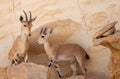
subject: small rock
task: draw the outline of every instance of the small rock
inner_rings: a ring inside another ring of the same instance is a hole
[[[7,79],[7,68],[0,68],[0,79]]]
[[[86,79],[85,76],[80,75],[78,76],[73,76],[66,79]]]
[[[10,67],[8,67],[7,71],[8,79],[58,79],[57,76],[58,75],[54,72],[55,71],[43,65],[38,65],[31,63],[22,63],[16,66]]]

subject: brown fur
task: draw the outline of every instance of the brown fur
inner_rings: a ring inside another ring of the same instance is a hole
[[[77,71],[76,66],[76,60],[77,60],[82,70],[82,73],[85,74],[84,59],[85,58],[87,53],[86,52],[80,45],[76,44],[53,44],[49,41],[49,37],[50,33],[46,34],[45,33],[45,29],[40,31],[42,32],[40,35],[40,39],[39,37],[38,43],[41,44],[43,43],[44,45],[45,50],[50,60],[54,61],[52,62],[66,61],[70,62],[72,70],[73,70],[73,75],[76,75],[77,74],[76,69]],[[42,38],[43,37],[45,38]]]

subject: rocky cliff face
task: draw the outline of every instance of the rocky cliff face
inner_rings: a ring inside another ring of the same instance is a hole
[[[76,43],[81,45],[88,52],[91,57],[91,60],[86,62],[86,65],[88,69],[88,72],[95,72],[102,73],[107,75],[108,73],[108,66],[110,54],[110,50],[107,48],[101,46],[93,47],[92,42],[93,34],[101,28],[107,23],[115,20],[119,21],[120,19],[120,1],[118,0],[49,0],[51,1],[45,0],[31,0],[27,1],[23,0],[1,0],[0,3],[0,67],[6,67],[8,64],[8,53],[15,39],[20,33],[20,26],[19,17],[22,13],[22,10],[31,11],[32,11],[33,16],[37,16],[37,18],[33,25],[34,25],[32,29],[33,33],[32,37],[36,37],[34,38],[30,38],[31,46],[30,54],[29,59],[30,61],[41,64],[47,64],[48,59],[46,55],[45,54],[45,58],[41,56],[44,51],[43,46],[39,46],[35,43],[38,38],[37,35],[39,35],[39,31],[40,27],[44,26],[44,25],[48,27],[55,27],[55,30],[52,37],[51,38],[52,41],[56,43]],[[119,29],[119,22],[116,27]],[[61,38],[59,40],[58,36],[59,37]],[[44,58],[44,63],[43,61]]]

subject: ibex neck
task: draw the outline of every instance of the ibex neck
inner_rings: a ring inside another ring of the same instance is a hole
[[[45,50],[48,51],[46,50],[50,51],[48,49],[52,47],[52,45],[50,41],[49,40],[49,39],[45,41],[44,46]]]
[[[25,41],[28,40],[28,36],[24,34],[22,34],[20,35],[21,39],[21,40]]]

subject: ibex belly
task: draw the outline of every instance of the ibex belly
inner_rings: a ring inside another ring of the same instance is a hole
[[[59,55],[61,56],[58,56],[57,61],[64,61],[71,62],[75,61],[75,57],[73,56],[67,57],[63,55]]]

